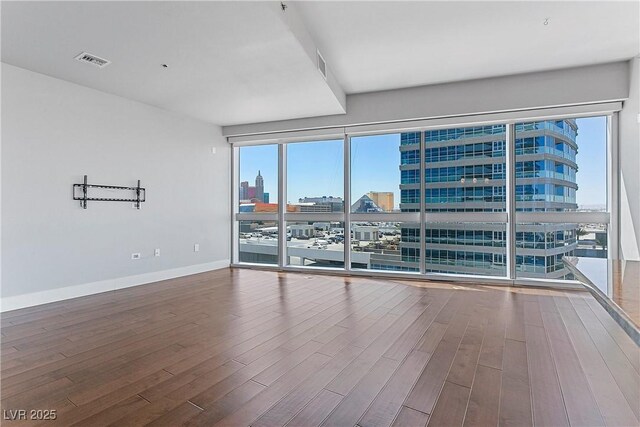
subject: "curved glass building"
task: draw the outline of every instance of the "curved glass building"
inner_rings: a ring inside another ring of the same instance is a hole
[[[424,131],[425,149],[425,212],[502,212],[506,210],[505,187],[505,125],[491,125],[473,127]],[[574,119],[521,123],[516,125],[516,211],[576,211],[576,180],[577,126]],[[487,275],[505,275],[506,231],[504,224],[463,223],[428,223],[426,227],[425,270],[429,272]],[[562,257],[573,253],[576,246],[577,224],[518,224],[516,232],[516,267],[521,277],[562,278],[569,275],[562,262]],[[420,208],[420,132],[401,133],[400,153],[401,191],[400,209],[404,212],[417,212]],[[418,229],[403,226],[400,247],[404,270],[419,271],[420,246]],[[378,266],[392,271],[394,266]]]

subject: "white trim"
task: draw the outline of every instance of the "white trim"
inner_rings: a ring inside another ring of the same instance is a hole
[[[517,275],[516,268],[516,257],[517,251],[515,246],[516,240],[516,181],[516,168],[515,133],[515,123],[509,123],[505,125],[506,136],[505,134],[505,168],[506,172],[505,193],[505,207],[507,216],[506,235],[506,276],[510,279],[516,279]]]
[[[343,171],[344,169],[343,177],[344,195],[343,193],[344,227],[344,244],[343,248],[344,254],[344,267],[346,271],[351,271],[351,219],[352,221],[351,206],[352,202],[351,197],[351,137],[345,133],[343,145],[344,152],[343,159]]]
[[[194,265],[124,277],[117,278],[71,286],[32,293],[0,298],[0,312],[2,312],[54,302],[96,294],[150,283],[229,267],[231,260],[226,259],[207,263]]]
[[[582,283],[576,280],[554,279],[530,278],[517,278],[513,280],[513,286],[526,286],[545,287],[559,289],[557,288],[565,289],[580,290],[584,290],[584,287]]]
[[[419,198],[420,231],[419,240],[419,271],[422,275],[426,273],[426,223],[427,219],[426,210],[426,159],[425,132],[419,132],[419,150],[419,165],[420,169],[419,174],[420,183]]]
[[[238,213],[240,200],[239,195],[240,179],[239,174],[240,148],[232,146],[231,153],[231,181],[232,185],[231,192],[230,221],[231,219],[231,240],[230,244],[231,251],[230,258],[232,263],[239,262],[239,246],[237,238],[239,235],[239,223],[234,219]]]
[[[279,197],[277,217],[278,223],[278,265],[283,266],[287,264],[287,226],[285,217],[287,206],[287,183],[286,179],[287,173],[287,145],[278,145],[278,187]]]
[[[620,176],[621,170],[620,166],[619,145],[618,133],[619,131],[619,117],[617,112],[607,117],[607,207],[610,213],[610,219],[608,229],[608,258],[617,260],[620,256],[620,219],[619,215],[620,187]]]

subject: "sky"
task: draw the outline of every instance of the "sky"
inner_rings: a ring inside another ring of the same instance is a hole
[[[244,181],[248,181],[250,186],[254,186],[256,177],[259,170],[263,178],[264,184],[264,191],[269,193],[270,203],[278,203],[278,150],[277,145],[260,145],[254,146],[240,147],[239,164],[240,182]]]
[[[288,144],[287,150],[288,176],[288,201],[294,203],[304,197],[330,196],[343,197],[343,140],[297,143]],[[388,191],[394,193],[394,201],[397,208],[400,198],[399,184],[400,180],[399,166],[400,162],[400,134],[390,134],[373,136],[351,137],[351,197],[353,201],[370,191]],[[578,131],[577,141],[578,147],[577,161],[579,168],[576,177],[579,188],[576,194],[578,206],[606,205],[606,121],[605,117],[577,119]],[[265,145],[261,146],[240,147],[240,181],[248,181],[251,186],[255,185],[255,178],[259,169],[264,179],[265,191],[270,193],[270,202],[277,203],[277,145]]]
[[[587,118],[577,119],[578,133],[576,140],[578,147],[578,153],[576,157],[576,162],[578,165],[578,171],[576,175],[576,179],[578,184],[578,191],[576,192],[577,204],[580,206],[606,205],[607,171],[606,173],[607,161],[607,122],[606,117]]]

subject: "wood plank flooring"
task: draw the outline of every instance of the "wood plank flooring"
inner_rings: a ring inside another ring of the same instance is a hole
[[[461,285],[232,269],[225,269],[142,286],[4,313],[1,317],[1,401],[4,425],[169,426],[396,426],[585,425],[636,426],[640,424],[640,350],[587,292]],[[30,420],[31,410],[56,410],[56,420]],[[27,420],[6,420],[19,409],[27,409]]]

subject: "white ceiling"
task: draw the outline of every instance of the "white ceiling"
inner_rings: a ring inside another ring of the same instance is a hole
[[[640,12],[638,1],[603,1],[509,1],[487,2],[481,1],[399,2],[300,2],[298,6],[309,30],[343,88],[348,94],[554,69],[608,62],[630,58],[639,54]],[[549,18],[549,25],[544,25],[545,18]]]
[[[278,16],[279,8],[265,2],[102,2],[89,1],[69,2],[10,2],[2,1],[2,61],[7,63],[222,125],[344,113],[343,109],[294,35]],[[74,57],[84,50],[113,62],[103,69],[75,61]]]
[[[309,42],[282,19],[279,2],[2,2],[2,61],[17,66],[222,125],[240,124],[345,113],[343,107],[309,56]],[[593,64],[625,59],[639,55],[639,2],[396,2],[290,2],[290,10],[299,12],[302,24],[327,61],[329,68],[347,94]],[[103,70],[72,59],[83,50],[113,61]],[[549,25],[542,24],[549,17]]]

